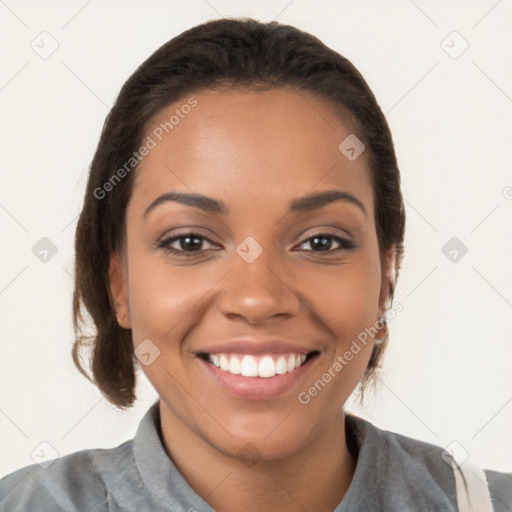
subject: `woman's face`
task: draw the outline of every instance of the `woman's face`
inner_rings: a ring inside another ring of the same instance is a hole
[[[147,133],[156,143],[138,166],[132,196],[127,208],[127,241],[125,254],[111,259],[111,287],[116,304],[126,315],[120,325],[132,329],[134,346],[144,372],[162,399],[163,418],[225,454],[242,457],[255,455],[270,459],[293,453],[312,442],[342,411],[342,407],[364,373],[374,344],[368,333],[378,320],[389,288],[381,269],[374,217],[373,195],[366,152],[353,161],[351,150],[342,153],[338,146],[354,131],[334,114],[331,106],[310,93],[282,89],[262,92],[236,91],[209,91],[193,95],[198,104],[190,109],[181,109],[188,97],[164,110],[153,119]],[[180,120],[159,139],[151,132],[178,111]],[[204,196],[208,199],[172,200],[170,194]]]

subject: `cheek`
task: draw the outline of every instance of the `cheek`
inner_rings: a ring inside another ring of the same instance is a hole
[[[174,267],[164,262],[154,261],[150,264],[141,260],[132,262],[130,278],[130,314],[132,322],[132,330],[135,343],[140,339],[150,338],[156,341],[168,343],[173,340],[177,341],[175,348],[179,348],[178,342],[189,328],[191,323],[201,312],[208,297],[208,291],[213,288],[218,278],[214,276],[212,271],[205,271],[206,267],[197,266],[187,267]]]
[[[135,348],[144,340],[149,339],[155,344],[159,351],[157,357],[148,365],[141,364],[141,368],[158,393],[178,416],[187,415],[194,417],[195,401],[188,398],[188,394],[183,392],[183,388],[190,379],[187,369],[191,360],[188,356],[183,341],[194,326],[199,324],[207,309],[208,291],[213,288],[219,278],[210,271],[205,271],[206,266],[178,267],[168,264],[161,258],[142,255],[132,257],[130,264],[130,274],[129,297],[133,339]]]
[[[309,279],[311,306],[321,325],[329,332],[331,343],[319,370],[300,392],[297,397],[299,403],[304,406],[304,413],[314,416],[329,418],[341,408],[356,387],[367,367],[373,348],[373,334],[371,330],[378,318],[378,302],[380,290],[380,267],[376,258],[362,254],[357,259],[330,273],[317,274],[315,279]]]
[[[367,328],[374,325],[378,318],[380,287],[380,270],[378,256],[376,257],[370,253],[361,252],[346,264],[328,271],[324,270],[309,274],[305,272],[301,273],[301,288],[308,291],[308,300],[313,311],[320,316],[322,321],[329,329],[341,348],[351,339]]]
[[[373,347],[373,338],[377,332],[375,328],[379,315],[379,300],[381,275],[377,248],[373,246],[372,250],[362,251],[348,263],[328,273],[317,273],[316,279],[310,281],[311,297],[314,302],[311,309],[319,316],[319,322],[328,330],[332,343],[323,366],[324,373],[330,373],[324,377],[329,381],[333,394],[344,401],[361,378],[368,364]],[[343,378],[336,378],[342,374]]]

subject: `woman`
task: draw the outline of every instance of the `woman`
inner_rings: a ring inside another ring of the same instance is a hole
[[[379,429],[363,419],[343,412],[344,404],[358,384],[367,387],[379,365],[388,337],[386,324],[402,254],[405,220],[397,162],[388,125],[368,85],[350,62],[313,37],[290,26],[224,18],[185,31],[155,52],[127,81],[107,119],[92,165],[76,236],[74,319],[77,335],[72,358],[85,376],[80,355],[91,337],[93,381],[111,402],[122,409],[134,403],[135,367],[138,363],[160,396],[144,417],[134,439],[112,449],[84,450],[56,460],[46,469],[30,465],[0,480],[0,510],[219,511],[403,511],[510,510],[512,476],[459,464],[442,448]],[[92,318],[97,332],[86,335],[87,314]]]

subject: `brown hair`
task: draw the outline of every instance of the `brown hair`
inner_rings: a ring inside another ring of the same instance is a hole
[[[251,19],[218,19],[193,27],[167,42],[142,63],[124,84],[115,103],[106,119],[91,166],[82,210],[77,224],[75,242],[75,286],[73,300],[73,320],[76,336],[72,351],[73,361],[82,374],[95,383],[108,400],[120,408],[131,406],[135,399],[135,360],[131,331],[121,328],[117,322],[109,287],[108,271],[111,254],[123,249],[125,238],[125,213],[133,186],[134,172],[127,172],[110,187],[104,187],[140,147],[148,121],[163,108],[189,94],[202,90],[222,87],[273,88],[292,87],[296,90],[314,93],[351,117],[358,129],[358,136],[367,147],[374,192],[376,225],[381,261],[388,250],[396,243],[396,274],[390,285],[389,303],[392,299],[403,250],[405,218],[398,168],[391,134],[384,116],[371,90],[357,69],[347,59],[323,44],[319,39],[296,28],[276,22],[264,23]],[[361,383],[363,390],[378,366],[386,343],[375,346]],[[81,361],[81,349],[88,349],[90,357],[88,362],[93,378],[88,375]],[[87,333],[87,311],[95,324]]]

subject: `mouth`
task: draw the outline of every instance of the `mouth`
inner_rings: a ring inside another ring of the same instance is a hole
[[[313,358],[319,355],[319,351],[312,351],[308,353],[295,352],[287,353],[252,354],[234,353],[199,353],[198,356],[211,365],[223,372],[244,377],[253,378],[260,378],[267,379],[294,372],[301,367],[306,364]]]
[[[196,358],[201,364],[206,379],[205,384],[205,389],[213,388],[218,390],[224,395],[246,400],[267,400],[290,395],[295,389],[296,393],[301,389],[306,388],[307,377],[320,355],[320,351],[312,351],[307,353],[299,352],[262,353],[224,352],[208,353],[204,352],[198,353]]]

